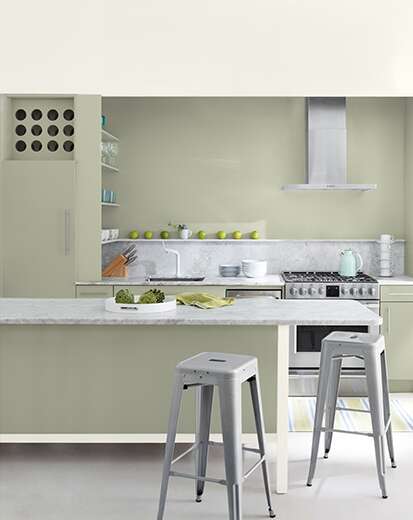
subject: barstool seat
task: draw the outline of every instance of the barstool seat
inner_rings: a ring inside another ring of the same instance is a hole
[[[184,360],[176,366],[175,378],[168,429],[158,515],[158,520],[162,520],[165,508],[169,476],[188,478],[196,480],[196,501],[200,502],[204,491],[205,481],[225,485],[227,489],[229,516],[230,520],[242,520],[242,485],[244,480],[250,476],[255,469],[262,467],[269,516],[274,519],[275,515],[272,509],[265,442],[265,433],[257,364],[257,359],[251,356],[212,352],[205,352]],[[173,460],[178,418],[183,391],[193,387],[197,389],[197,420],[195,444],[179,456]],[[212,478],[206,477],[208,446],[218,444],[209,441],[213,391],[216,385],[219,390],[220,405],[225,465],[225,479]],[[242,432],[241,385],[245,382],[249,383],[258,438],[258,449],[243,447],[241,439]],[[196,452],[195,475],[171,470],[172,465],[192,451]],[[244,474],[242,460],[242,450],[259,454],[259,460]]]
[[[350,433],[373,437],[375,446],[377,473],[383,498],[387,498],[385,474],[384,436],[386,436],[391,463],[392,467],[396,468],[391,425],[390,407],[385,344],[383,336],[366,333],[336,331],[329,334],[322,342],[321,357],[313,435],[311,459],[307,485],[311,486],[315,471],[321,431],[325,433],[325,447],[324,458],[327,458],[331,447],[333,432]],[[369,410],[337,407],[337,401],[342,361],[349,356],[364,360],[368,393]],[[353,412],[370,413],[372,424],[372,433],[339,430],[334,428],[336,410],[348,410]],[[325,426],[322,425],[325,412]]]

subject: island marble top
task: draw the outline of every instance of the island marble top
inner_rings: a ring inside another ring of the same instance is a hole
[[[112,313],[104,310],[104,299],[40,299],[0,298],[0,325],[198,325],[261,325],[266,326],[289,325],[313,325],[317,324],[332,325],[378,325],[382,321],[379,315],[354,300],[319,301],[315,300],[278,300],[268,297],[235,300],[234,305],[214,309],[204,310],[193,307],[180,305],[174,310],[162,313],[132,314],[124,314]]]

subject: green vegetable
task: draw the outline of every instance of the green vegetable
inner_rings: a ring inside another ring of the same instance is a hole
[[[142,304],[146,304],[161,303],[165,300],[165,295],[162,290],[156,289],[151,289],[146,292],[140,296],[139,301],[138,303]]]
[[[134,296],[132,292],[128,289],[121,289],[116,293],[115,298],[116,303],[123,304],[131,304],[135,303],[134,300]]]

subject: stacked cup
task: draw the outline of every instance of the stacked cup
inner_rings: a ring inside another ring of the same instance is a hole
[[[380,267],[380,276],[388,277],[392,277],[392,247],[393,239],[392,235],[386,234],[382,234],[379,241],[380,247],[380,259],[379,263]]]

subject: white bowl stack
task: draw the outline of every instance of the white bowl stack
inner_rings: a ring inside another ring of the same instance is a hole
[[[257,260],[247,259],[242,261],[242,268],[243,272],[246,277],[255,278],[264,277],[267,273],[267,261],[263,260]]]

